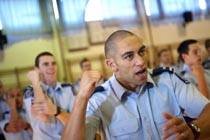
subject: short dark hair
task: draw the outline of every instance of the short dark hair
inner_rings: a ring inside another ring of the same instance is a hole
[[[116,47],[116,42],[114,41],[119,40],[121,40],[129,36],[131,36],[135,35],[135,34],[129,31],[125,30],[120,30],[113,32],[107,39],[105,43],[105,54],[106,58],[110,57],[110,53],[115,51],[113,49],[117,48]]]
[[[198,41],[194,39],[189,39],[187,40],[186,40],[180,43],[179,48],[178,46],[177,51],[179,54],[179,58],[183,63],[184,61],[182,57],[182,54],[188,54],[189,50],[189,45],[197,43]]]
[[[39,61],[40,57],[45,56],[53,56],[53,54],[49,52],[43,52],[39,54],[38,54],[35,59],[35,67],[39,67]]]
[[[207,39],[205,42],[205,47],[207,50],[210,46],[210,39]]]
[[[165,49],[161,49],[158,53],[158,57],[160,57],[161,56],[163,52],[165,52],[170,51],[168,49],[164,48]]]
[[[84,62],[88,62],[90,60],[86,58],[83,58],[80,62],[80,65],[81,69]]]

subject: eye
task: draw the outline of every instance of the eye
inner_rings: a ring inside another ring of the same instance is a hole
[[[55,66],[56,64],[56,62],[52,62],[52,66]]]
[[[144,56],[146,51],[145,48],[143,48],[139,50],[139,54],[140,56]]]
[[[43,66],[49,66],[49,64],[50,63],[47,62],[43,63]]]
[[[127,60],[132,60],[134,56],[132,55],[134,54],[128,54],[123,58]]]

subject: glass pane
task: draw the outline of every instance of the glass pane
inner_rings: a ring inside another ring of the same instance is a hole
[[[128,19],[137,18],[137,11],[135,8],[135,1],[133,0],[90,0],[88,6],[90,6],[86,8],[86,21],[95,20],[95,21],[100,20],[118,19]],[[98,16],[93,16],[96,12]]]
[[[21,31],[32,30],[32,28],[36,30],[42,28],[43,25],[41,15],[41,11],[39,7],[39,1],[37,0],[1,0],[0,3],[0,18],[4,29],[5,28],[11,31]]]

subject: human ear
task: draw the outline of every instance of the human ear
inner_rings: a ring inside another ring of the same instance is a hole
[[[106,63],[107,67],[108,67],[114,72],[118,71],[117,70],[117,67],[113,60],[114,59],[106,59]]]

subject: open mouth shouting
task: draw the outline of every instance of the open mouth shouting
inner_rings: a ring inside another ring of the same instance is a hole
[[[143,69],[142,69],[135,73],[135,75],[141,79],[145,79],[147,76],[147,69],[145,68]]]

